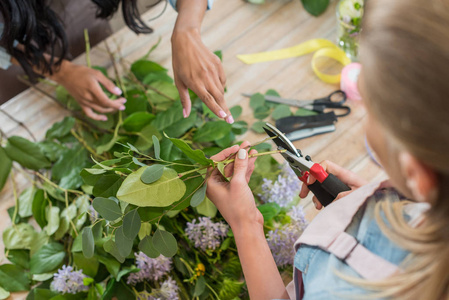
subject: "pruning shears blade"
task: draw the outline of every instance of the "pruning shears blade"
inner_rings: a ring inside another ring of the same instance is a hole
[[[273,142],[279,147],[281,147],[294,155],[298,157],[300,157],[300,155],[297,150],[289,139],[285,137],[285,135],[281,132],[274,126],[269,123],[265,123],[267,124],[263,128],[268,135],[273,138]]]

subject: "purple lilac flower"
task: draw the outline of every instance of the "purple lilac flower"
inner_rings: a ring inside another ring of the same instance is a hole
[[[127,283],[133,285],[146,280],[156,281],[162,279],[165,275],[169,273],[171,269],[172,261],[170,258],[165,257],[161,255],[157,258],[154,259],[149,257],[142,252],[138,252],[140,253],[135,253],[136,259],[136,266],[141,270],[136,273],[132,273],[128,276]]]
[[[64,294],[67,293],[76,294],[76,293],[89,290],[89,286],[85,286],[82,279],[88,277],[82,273],[82,270],[74,271],[72,266],[63,265],[54,276],[53,280],[51,284],[51,289],[55,291],[60,292]]]
[[[97,221],[97,220],[99,217],[98,212],[94,209],[92,205],[90,205],[88,209],[88,210],[87,214],[88,212],[89,219],[92,225],[93,224]]]
[[[267,241],[277,266],[282,267],[286,265],[293,265],[293,262],[295,253],[294,248],[294,244],[300,236],[304,230],[308,223],[307,223],[304,212],[302,206],[293,207],[288,214],[292,220],[289,224],[285,224],[284,226],[273,231],[269,231],[267,235]]]
[[[279,206],[284,207],[288,206],[292,201],[298,194],[301,187],[301,183],[294,172],[288,164],[284,164],[278,177],[276,181],[271,180],[264,178],[262,186],[262,193],[258,195],[263,202],[276,202]]]
[[[195,247],[199,248],[205,251],[208,250],[215,250],[218,246],[219,248],[222,238],[226,237],[227,233],[230,227],[222,222],[217,222],[215,223],[211,221],[211,218],[207,217],[200,217],[197,221],[195,218],[192,222],[188,222],[185,231],[188,238],[194,243]]]
[[[154,290],[150,293],[146,291],[141,292],[137,295],[137,299],[140,300],[179,300],[179,297],[178,292],[179,288],[175,280],[174,280],[170,277],[169,277],[161,284],[161,288],[157,290]]]

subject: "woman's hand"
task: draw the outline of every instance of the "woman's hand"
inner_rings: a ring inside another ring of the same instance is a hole
[[[58,71],[49,77],[54,80],[66,88],[68,92],[72,95],[79,104],[86,115],[90,118],[101,121],[106,121],[107,117],[103,114],[125,109],[124,103],[126,102],[126,99],[122,97],[116,100],[109,99],[103,91],[100,84],[113,94],[118,96],[122,94],[121,90],[101,72],[84,66],[74,64],[68,61],[64,61]]]
[[[245,148],[249,146],[249,142],[243,142],[240,146],[236,145],[226,149],[211,158],[215,161],[222,161],[237,153],[235,156],[235,162],[228,165],[224,170],[226,177],[232,177],[229,182],[225,180],[220,172],[216,169],[213,170],[207,182],[207,196],[216,206],[229,225],[233,228],[241,227],[244,222],[263,224],[263,218],[261,213],[256,207],[252,192],[248,185],[252,173],[254,169],[254,163],[257,158],[248,158],[248,154]],[[257,150],[251,150],[250,154],[256,154]]]
[[[349,191],[343,192],[338,195],[335,200],[337,200],[349,194],[354,190],[368,183],[367,181],[361,178],[356,174],[339,166],[332,162],[326,160],[319,163],[324,169],[327,173],[331,173],[334,175],[344,183],[352,189]],[[308,176],[307,184],[303,183],[301,190],[299,197],[304,198],[308,195],[309,191],[308,185],[312,184],[317,180],[312,176]],[[322,204],[318,200],[314,195],[313,200],[315,207],[319,210],[323,208]]]
[[[179,92],[181,101],[184,109],[183,111],[184,117],[190,116],[191,108],[191,100],[189,94],[188,89],[192,90],[217,116],[224,119],[229,123],[233,123],[234,121],[224,99],[224,92],[226,79],[220,59],[203,44],[200,33],[201,25],[207,6],[207,0],[196,0],[190,1],[178,0],[177,5],[178,15],[171,39],[172,45],[172,58],[175,83]]]

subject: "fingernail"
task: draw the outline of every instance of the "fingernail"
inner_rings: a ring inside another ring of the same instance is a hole
[[[118,87],[114,87],[113,92],[113,93],[117,95],[121,95],[122,94],[122,90]]]
[[[220,110],[222,111],[219,111],[219,115],[221,118],[225,118],[227,115],[224,111]]]
[[[238,152],[238,158],[242,160],[246,158],[246,150],[244,149],[240,149]]]
[[[315,208],[318,209],[317,206],[317,205],[315,201],[313,201]]]
[[[227,123],[232,124],[234,123],[234,120],[231,114],[226,120]]]
[[[105,116],[104,116],[100,119],[103,121],[107,121],[109,119]]]
[[[119,109],[119,110],[124,111],[126,109],[125,106],[121,106]]]
[[[307,185],[310,185],[311,183],[311,179],[310,175],[307,179]]]
[[[186,118],[187,118],[187,113],[185,109],[183,109],[183,117]]]
[[[127,101],[127,99],[123,98],[122,103],[123,104],[125,104]]]

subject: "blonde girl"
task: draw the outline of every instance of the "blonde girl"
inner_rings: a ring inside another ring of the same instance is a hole
[[[285,288],[266,242],[263,230],[263,218],[255,206],[252,194],[247,184],[254,167],[254,159],[248,159],[247,143],[229,148],[212,158],[219,161],[236,152],[237,160],[226,171],[234,176],[230,182],[223,181],[220,173],[214,171],[208,182],[208,195],[218,208],[233,230],[251,299],[380,299],[449,299],[449,35],[449,0],[367,0],[361,44],[361,62],[363,67],[359,82],[359,89],[366,106],[366,133],[370,144],[390,178],[389,182],[368,184],[348,171],[328,162],[323,163],[324,167],[351,187],[353,191],[324,208],[311,223],[297,243],[293,283]],[[301,194],[303,198],[309,191],[304,184]]]

